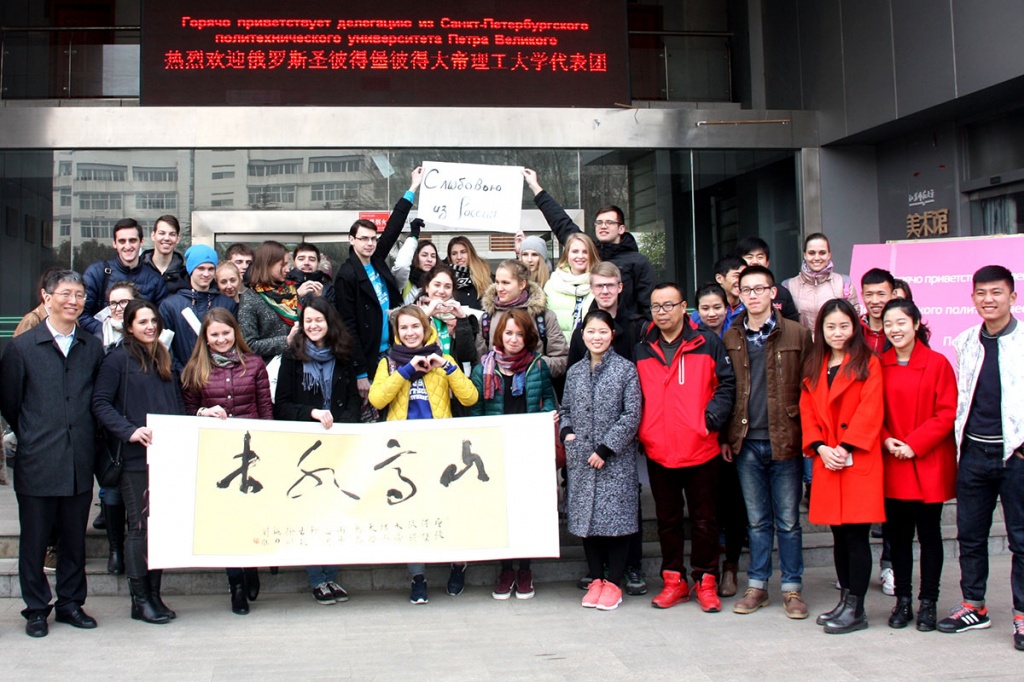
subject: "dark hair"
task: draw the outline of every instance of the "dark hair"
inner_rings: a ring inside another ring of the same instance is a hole
[[[436,246],[432,241],[420,239],[418,242],[413,254],[412,261],[410,267],[410,274],[409,278],[414,286],[424,287],[426,282],[425,276],[428,272],[420,269],[418,265],[420,253],[428,246],[434,249],[435,253],[435,267],[440,264],[443,264]]]
[[[921,321],[921,312],[914,302],[910,299],[893,298],[884,307],[882,313],[882,317],[884,321],[885,314],[891,310],[902,310],[919,326],[915,335],[917,340],[921,342],[926,346],[930,346],[929,341],[931,334],[930,330],[927,325]]]
[[[506,352],[502,338],[508,322],[514,322],[522,330],[524,337],[524,350],[533,351],[540,345],[540,336],[535,322],[525,308],[513,308],[500,316],[494,328],[493,337],[493,345],[500,349],[502,353]]]
[[[726,276],[730,271],[747,268],[747,264],[743,259],[737,256],[726,256],[715,262],[713,269],[715,275]]]
[[[272,240],[266,240],[256,249],[253,262],[247,272],[252,287],[265,286],[273,287],[278,284],[270,276],[270,267],[287,257],[287,251],[282,243]]]
[[[584,317],[581,323],[580,328],[584,330],[590,321],[597,320],[605,324],[614,332],[615,329],[614,320],[611,315],[607,311],[599,309],[594,309],[587,313]]]
[[[349,231],[349,236],[354,237],[357,235],[360,228],[364,228],[372,230],[376,233],[377,229],[376,225],[371,221],[364,219],[359,219],[352,224]]]
[[[499,264],[495,269],[495,275],[497,270],[504,269],[516,280],[523,283],[528,286],[530,274],[528,267],[521,261],[517,259],[507,259]]]
[[[1007,282],[1011,294],[1014,290],[1014,280],[1011,271],[1005,267],[1000,265],[989,265],[981,268],[974,273],[972,280],[972,286],[976,287],[980,284],[996,282]]]
[[[816,388],[822,367],[832,352],[824,339],[823,328],[825,318],[835,312],[840,312],[850,319],[854,332],[846,342],[843,350],[848,354],[849,360],[844,365],[844,374],[859,381],[865,381],[868,375],[869,361],[873,353],[860,330],[859,316],[853,306],[844,299],[838,298],[827,301],[819,310],[814,326],[812,347],[806,359],[803,374],[810,382],[812,388]]]
[[[709,282],[700,286],[696,292],[695,301],[697,306],[699,307],[701,298],[708,295],[713,295],[719,297],[728,308],[728,301],[726,293],[723,287],[716,282]]]
[[[40,303],[43,303],[42,294],[46,286],[46,282],[50,276],[65,269],[61,266],[54,265],[49,267],[41,273],[38,284],[39,298]]]
[[[155,220],[152,232],[155,232],[159,223],[162,222],[166,223],[174,229],[175,233],[180,235],[181,229],[178,219],[173,215],[168,214],[160,217]]]
[[[45,292],[52,295],[60,283],[67,283],[80,285],[84,288],[85,284],[82,275],[75,271],[64,269],[57,269],[48,273],[42,288]]]
[[[652,289],[652,293],[661,290],[670,288],[676,290],[679,294],[682,299],[685,300],[685,296],[680,286],[674,282],[668,281],[656,283]]]
[[[135,229],[140,242],[143,238],[143,232],[142,228],[136,220],[132,218],[122,218],[116,222],[112,231],[112,234],[115,240],[117,232],[124,229]]]
[[[738,241],[734,251],[734,255],[741,258],[756,251],[764,251],[766,258],[770,260],[770,251],[768,243],[759,237],[746,237]]]
[[[352,356],[353,341],[351,337],[334,306],[322,296],[315,296],[303,307],[298,324],[299,330],[291,339],[288,345],[295,359],[301,362],[306,362],[310,360],[305,345],[307,338],[304,328],[304,315],[307,310],[315,310],[323,315],[327,329],[324,339],[324,346],[330,349],[336,360],[345,364],[349,362]]]
[[[896,289],[903,290],[905,294],[904,298],[909,300],[913,300],[912,290],[908,283],[905,280],[896,278],[898,279],[894,279],[895,286],[894,287],[894,293]]]
[[[828,246],[829,250],[831,250],[830,242],[828,238],[825,234],[819,232],[815,232],[806,236],[803,243],[803,251],[806,252],[809,242],[815,240],[821,240],[825,241]]]
[[[229,246],[225,254],[225,259],[230,260],[233,256],[238,255],[254,257],[254,251],[248,244],[242,243],[234,243]]]
[[[136,284],[128,280],[121,280],[110,285],[105,293],[106,300],[109,300],[110,295],[113,291],[121,289],[129,291],[134,299],[142,298],[141,294]]]
[[[625,225],[624,214],[623,210],[619,207],[615,205],[607,205],[599,208],[594,215],[595,217],[608,212],[613,212],[616,214],[618,222],[623,225]]]
[[[425,290],[429,283],[433,281],[439,275],[444,274],[450,277],[454,291],[455,279],[455,274],[451,267],[446,263],[442,261],[438,261],[436,265],[428,271],[423,274],[421,280],[421,287]]]
[[[152,310],[155,320],[158,338],[164,328],[162,319],[157,305],[145,299],[136,298],[129,301],[124,310],[122,345],[129,356],[136,360],[144,372],[148,372],[151,367],[155,369],[163,381],[169,381],[172,377],[171,362],[170,355],[165,346],[157,338],[151,346],[145,344],[140,340],[134,337],[130,330],[135,318],[142,309]]]
[[[748,276],[760,274],[766,276],[770,286],[775,286],[775,279],[771,269],[757,264],[748,266],[741,271],[740,276],[740,280],[742,283],[743,278]]]
[[[294,258],[301,252],[305,251],[308,252],[313,252],[316,256],[317,260],[319,261],[321,257],[321,251],[314,245],[305,241],[298,244],[294,249],[292,253]]]
[[[895,290],[896,286],[895,280],[890,271],[880,268],[872,268],[863,274],[861,281],[861,288],[867,285],[874,285],[886,283],[890,284],[891,290]]]

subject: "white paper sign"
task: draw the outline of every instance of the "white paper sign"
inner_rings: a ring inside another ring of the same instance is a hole
[[[520,229],[523,187],[522,167],[448,163],[424,161],[424,173],[419,199],[419,215],[426,222],[461,229],[514,233]]]

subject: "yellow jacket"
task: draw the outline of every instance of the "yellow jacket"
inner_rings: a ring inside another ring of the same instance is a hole
[[[435,368],[423,376],[424,385],[427,392],[433,418],[451,418],[450,394],[454,394],[455,398],[464,406],[474,405],[478,399],[478,392],[471,380],[467,378],[450,355],[443,355],[444,359],[457,368],[449,375],[443,368]],[[398,372],[389,372],[389,358],[383,358],[379,364],[368,397],[369,402],[378,409],[389,408],[386,420],[405,420],[407,416],[411,383]],[[431,343],[437,333],[431,328],[431,336],[426,342]]]

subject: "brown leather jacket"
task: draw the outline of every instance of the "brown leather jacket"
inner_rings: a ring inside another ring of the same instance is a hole
[[[776,315],[776,327],[768,337],[766,344],[765,363],[767,375],[766,387],[771,448],[773,460],[787,460],[801,455],[801,432],[799,406],[803,363],[811,347],[810,333],[799,324]],[[750,388],[750,370],[744,324],[748,314],[744,311],[733,323],[723,336],[723,342],[732,363],[736,378],[736,398],[728,423],[722,430],[722,442],[729,444],[735,453],[739,453],[748,429],[748,407]]]

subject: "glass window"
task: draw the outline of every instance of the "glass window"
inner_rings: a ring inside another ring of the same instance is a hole
[[[113,228],[116,221],[112,219],[87,219],[81,221],[80,226],[81,235],[83,239],[108,240],[113,239]]]
[[[336,183],[315,184],[311,186],[311,201],[340,201],[348,199],[355,199],[358,195],[359,183],[353,182],[340,182]]]
[[[127,166],[116,166],[101,164],[83,164],[79,163],[77,170],[77,180],[90,181],[112,181],[123,182],[126,180],[127,170]]]
[[[250,187],[248,191],[248,203],[254,208],[265,207],[269,205],[285,203],[295,203],[295,185],[289,186],[276,186]]]
[[[300,160],[282,160],[278,161],[256,160],[250,160],[248,164],[248,176],[253,177],[263,177],[281,175],[295,175],[301,172],[302,164]]]
[[[60,207],[65,208],[65,207],[70,208],[72,205],[72,192],[70,188],[62,188],[60,191],[60,199],[59,203]]]
[[[138,182],[176,182],[178,178],[178,172],[176,168],[143,168],[135,167],[133,170],[133,179]]]
[[[361,158],[356,157],[352,158],[317,157],[309,159],[309,173],[326,173],[357,172],[361,170]]]
[[[70,238],[71,234],[71,220],[61,220],[59,224],[59,228],[58,233],[60,237],[65,238]]]
[[[154,192],[150,193],[136,193],[135,209],[145,210],[149,209],[156,210],[176,210],[178,203],[176,194],[172,192]]]
[[[87,210],[118,210],[122,209],[122,195],[118,194],[102,193],[83,193],[79,195],[79,208]]]
[[[58,176],[64,177],[67,176],[71,176],[72,172],[72,161],[60,161],[58,169]]]
[[[235,177],[235,170],[222,170],[220,171],[214,171],[211,176],[213,180],[226,179],[231,179]]]

